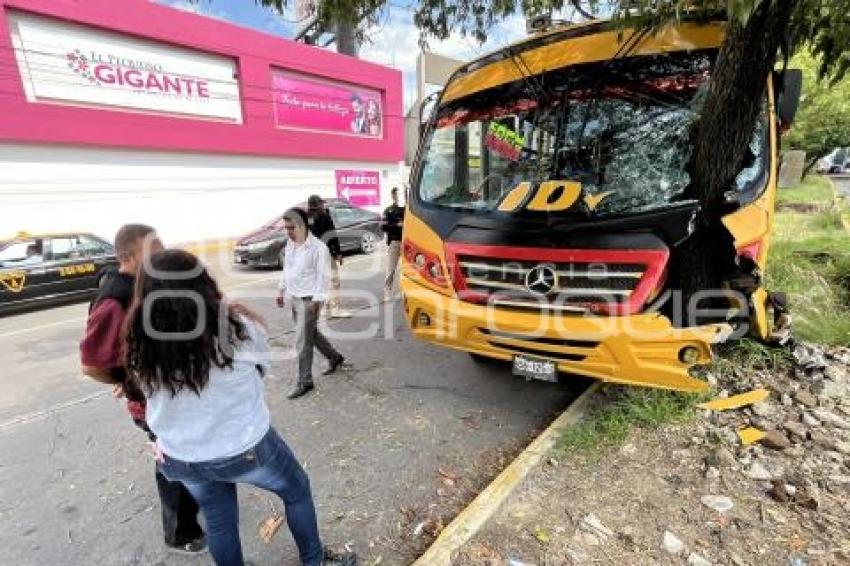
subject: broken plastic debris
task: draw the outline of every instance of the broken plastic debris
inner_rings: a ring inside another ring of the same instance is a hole
[[[738,408],[765,400],[771,394],[767,389],[761,388],[749,392],[721,399],[717,399],[697,405],[700,408],[719,411]]]
[[[537,529],[533,534],[536,539],[542,544],[548,544],[550,540],[550,536],[548,532],[544,529]]]
[[[283,516],[276,514],[266,519],[260,524],[259,531],[259,535],[262,540],[267,543],[270,543],[272,539],[280,528],[284,521]]]
[[[742,444],[746,446],[757,442],[766,436],[766,433],[763,431],[753,427],[747,427],[737,431],[738,436],[740,439]]]

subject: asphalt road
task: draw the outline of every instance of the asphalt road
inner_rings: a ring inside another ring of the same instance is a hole
[[[576,383],[556,385],[520,381],[505,366],[478,366],[467,355],[427,345],[411,338],[399,313],[399,303],[379,303],[383,265],[382,254],[349,257],[343,272],[343,287],[357,295],[345,297],[345,306],[356,316],[330,322],[335,342],[355,368],[342,375],[319,379],[316,393],[296,403],[285,399],[294,379],[291,322],[286,312],[271,307],[278,273],[231,271],[225,256],[208,260],[224,290],[255,308],[269,319],[277,360],[268,379],[267,396],[275,426],[294,449],[310,475],[326,544],[348,544],[365,558],[364,564],[407,564],[428,541],[427,536],[410,532],[429,519],[448,520],[537,431],[566,406],[579,388]],[[0,505],[1,563],[21,566],[49,564],[190,565],[209,563],[209,558],[186,558],[168,553],[162,545],[152,465],[144,435],[132,425],[121,402],[112,399],[106,388],[83,377],[78,370],[78,344],[84,325],[86,305],[79,304],[0,319]],[[254,488],[239,488],[242,536],[246,557],[258,564],[295,564],[294,546],[285,525],[269,544],[257,536],[258,524],[281,506],[278,500]]]

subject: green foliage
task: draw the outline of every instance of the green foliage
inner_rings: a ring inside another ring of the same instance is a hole
[[[790,149],[806,150],[808,163],[812,163],[825,155],[836,147],[850,146],[850,77],[830,84],[827,80],[818,78],[820,64],[808,51],[802,51],[796,55],[790,63],[790,67],[803,69],[804,89],[800,105],[793,127],[783,141],[783,145]]]
[[[729,384],[735,381],[735,374],[745,377],[757,370],[780,370],[787,369],[791,363],[791,356],[787,348],[776,348],[748,338],[722,344],[718,349],[718,357],[713,370],[722,377],[723,382]]]
[[[653,429],[665,424],[681,421],[693,415],[695,404],[703,399],[699,396],[677,392],[646,388],[612,387],[607,390],[603,399],[595,408],[591,409],[584,420],[564,430],[556,445],[556,450],[560,452],[580,452],[593,453],[602,449],[620,445],[626,440],[631,430],[635,428]]]
[[[650,29],[687,18],[702,20],[722,18],[745,25],[750,16],[762,5],[773,2],[792,2],[795,6],[792,22],[787,31],[786,58],[803,46],[807,46],[817,59],[819,75],[841,78],[850,67],[850,18],[850,0],[489,0],[423,0],[411,4],[414,9],[414,23],[419,28],[423,41],[429,38],[444,40],[454,32],[470,36],[483,43],[494,24],[517,13],[532,15],[557,11],[578,19],[595,15],[610,16],[622,25]],[[315,12],[324,23],[352,21],[367,25],[377,23],[382,9],[387,5],[386,0],[315,0]],[[294,0],[253,0],[259,4],[268,6],[282,13],[285,8],[294,4]]]
[[[828,180],[815,178],[796,188],[790,189],[801,202],[813,202],[825,205],[826,209],[816,213],[782,212],[777,214],[769,256],[766,278],[767,288],[788,292],[795,336],[804,340],[829,344],[850,345],[850,243],[850,236],[840,219],[847,212],[842,206],[824,198],[823,185],[831,186]],[[785,190],[780,190],[780,198],[784,198]]]

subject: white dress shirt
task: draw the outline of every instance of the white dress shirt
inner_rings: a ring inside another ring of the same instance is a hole
[[[285,245],[284,256],[284,268],[279,287],[287,296],[300,298],[311,297],[313,301],[322,302],[327,301],[331,278],[331,258],[328,248],[322,241],[309,233],[304,243],[298,245],[290,238]]]

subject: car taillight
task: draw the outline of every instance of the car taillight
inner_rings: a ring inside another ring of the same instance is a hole
[[[407,239],[405,239],[402,246],[405,259],[407,262],[418,274],[431,283],[441,287],[448,287],[448,282],[440,258],[435,254],[422,249]]]

